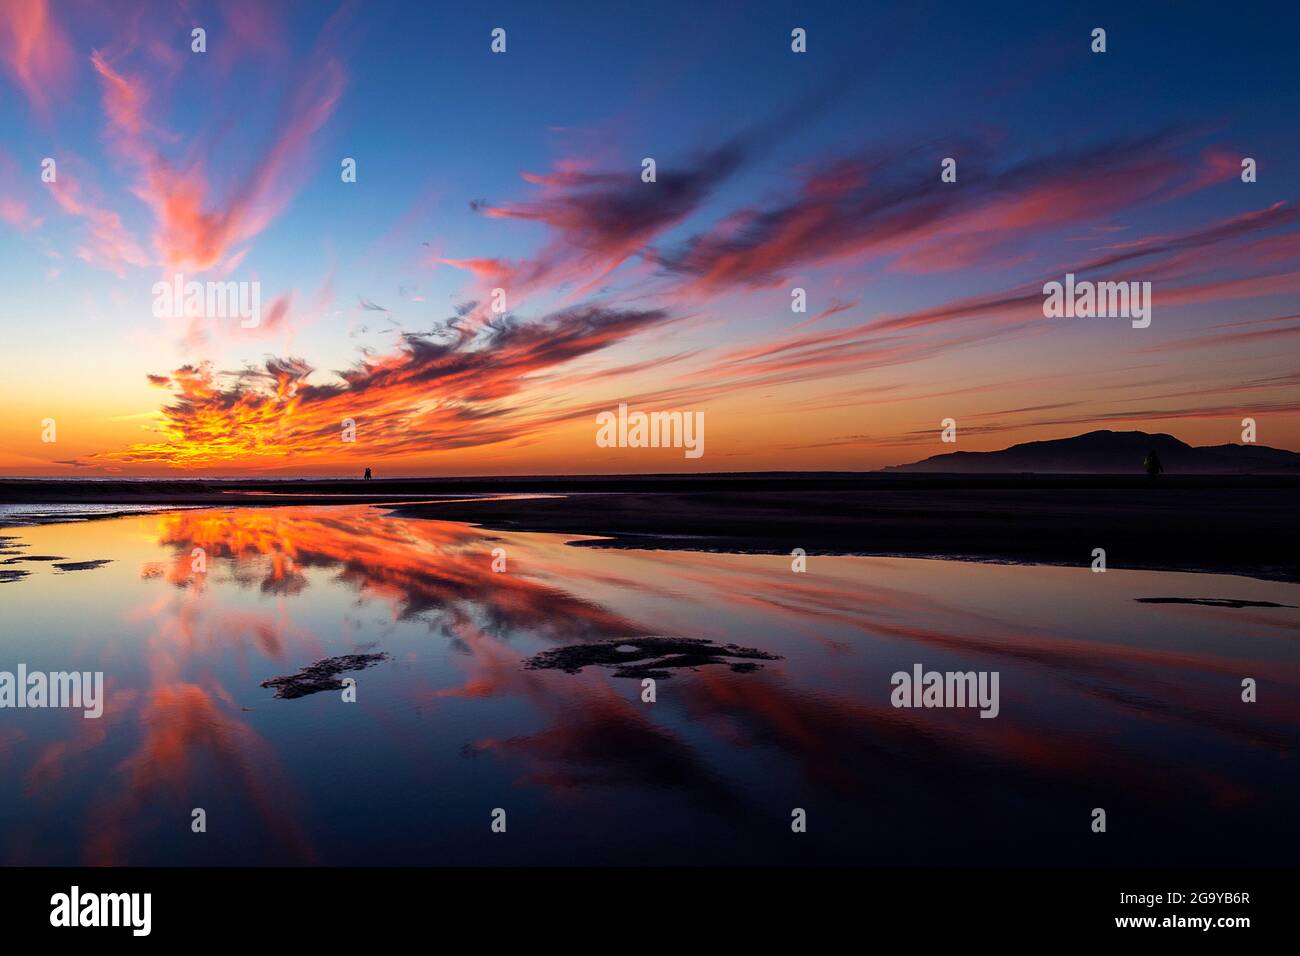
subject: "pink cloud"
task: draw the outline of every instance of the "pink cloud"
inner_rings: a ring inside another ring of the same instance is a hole
[[[44,0],[5,0],[0,6],[0,61],[26,95],[33,108],[41,115],[47,114],[56,95],[64,90],[73,72],[74,54],[67,37],[51,17],[48,3]]]

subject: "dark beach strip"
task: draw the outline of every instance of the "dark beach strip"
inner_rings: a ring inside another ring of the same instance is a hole
[[[1294,504],[1300,491],[1300,477],[1269,475],[1165,475],[1156,485],[1144,477],[1093,475],[953,475],[890,473],[788,473],[416,479],[177,480],[92,482],[44,479],[0,479],[0,502],[71,502],[267,506],[364,504],[389,505],[401,516],[471,522],[494,530],[547,532],[603,539],[572,542],[576,546],[784,554],[800,547],[809,554],[881,555],[1089,567],[1093,548],[1105,548],[1108,568],[1219,572],[1283,581],[1300,581],[1300,511]],[[447,501],[451,495],[501,496],[511,494],[550,495],[560,497],[517,499],[478,497]]]
[[[809,554],[854,554],[1090,567],[1093,549],[1105,549],[1108,568],[1228,573],[1281,581],[1300,581],[1300,510],[1293,506],[1300,484],[1277,480],[1225,479],[1222,483],[1174,482],[1153,489],[1124,479],[1071,481],[1029,478],[990,480],[982,488],[957,479],[894,487],[886,480],[839,490],[680,491],[585,494],[533,500],[474,500],[397,506],[394,511],[402,516],[462,521],[501,531],[544,532],[597,537],[571,543],[583,547],[786,554],[799,547]]]

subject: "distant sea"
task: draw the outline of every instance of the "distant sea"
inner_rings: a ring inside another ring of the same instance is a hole
[[[98,518],[107,516],[141,514],[187,507],[173,505],[123,504],[78,503],[22,504],[0,504],[0,527],[8,527],[70,521],[81,517]]]

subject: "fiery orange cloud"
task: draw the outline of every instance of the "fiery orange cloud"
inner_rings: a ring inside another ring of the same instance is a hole
[[[289,457],[325,460],[342,453],[338,430],[348,418],[365,428],[365,454],[371,458],[408,455],[440,448],[463,448],[523,439],[561,421],[592,413],[590,405],[551,406],[542,411],[526,396],[528,382],[562,382],[561,366],[667,320],[667,313],[622,313],[589,309],[567,312],[539,323],[496,322],[480,327],[450,323],[433,336],[407,336],[398,353],[368,359],[330,386],[308,384],[314,370],[301,360],[271,359],[262,371],[220,377],[205,367],[182,367],[170,377],[179,401],[165,409],[164,439],[95,457],[102,463],[204,466],[231,461],[253,469]],[[700,363],[657,390],[624,397],[643,404],[706,402],[745,389],[825,379],[929,359],[1042,323],[1041,283],[1031,283],[999,293],[955,301],[915,312],[859,322],[843,328],[813,329],[808,321],[768,341],[698,356]],[[1152,237],[1111,249],[1077,267],[1080,271],[1126,265],[1136,278],[1156,274],[1183,281],[1161,289],[1160,301],[1167,305],[1257,296],[1300,289],[1300,272],[1275,270],[1290,263],[1285,256],[1274,257],[1273,272],[1230,281],[1211,277],[1216,265],[1247,244],[1287,238],[1268,232],[1292,226],[1296,213],[1293,205],[1281,204],[1177,236]],[[1169,418],[1162,409],[1111,410],[1055,421],[1094,424],[1105,421]],[[990,320],[953,334],[914,336],[911,330],[979,319]],[[654,360],[623,366],[628,375],[656,367]],[[814,319],[820,319],[844,308],[836,303]]]
[[[519,394],[530,376],[603,349],[643,329],[668,320],[660,311],[617,311],[586,308],[559,313],[529,324],[499,318],[477,333],[450,324],[426,336],[406,335],[397,354],[366,359],[330,384],[310,384],[313,368],[300,359],[270,359],[262,369],[222,375],[206,365],[180,367],[170,377],[176,400],[165,409],[161,440],[95,456],[101,463],[162,464],[191,468],[233,461],[251,468],[276,464],[291,454],[296,460],[336,458],[349,448],[343,442],[348,421],[353,423],[368,458],[382,458],[416,451],[490,444],[520,437],[540,423],[523,409],[506,409],[499,403]]]
[[[1184,139],[1163,135],[1032,157],[1001,166],[973,147],[963,162],[960,190],[946,189],[934,168],[919,169],[913,151],[896,146],[815,164],[799,175],[797,191],[774,203],[746,206],[671,249],[652,246],[704,206],[722,184],[761,150],[753,136],[740,136],[702,150],[688,163],[661,167],[655,184],[642,183],[638,170],[602,171],[586,161],[562,160],[547,174],[523,174],[539,194],[523,201],[471,204],[492,218],[540,223],[547,234],[537,254],[517,260],[488,256],[434,260],[470,271],[477,283],[506,286],[515,305],[535,292],[581,298],[613,271],[638,258],[657,284],[650,295],[693,307],[706,297],[767,287],[803,269],[890,259],[893,267],[918,272],[1000,263],[1050,229],[1104,221],[1172,190],[1193,190],[1222,180],[1229,166],[1219,152],[1187,160]],[[542,390],[581,384],[580,370],[564,366],[669,320],[667,312],[580,307],[535,323],[497,319],[477,304],[430,335],[409,335],[388,355],[367,354],[356,367],[330,378],[299,358],[271,358],[260,368],[229,374],[195,363],[149,380],[174,392],[156,439],[90,457],[99,466],[205,468],[228,464],[251,470],[343,460],[353,448],[339,443],[346,422],[356,425],[367,461],[534,439],[548,429],[590,412],[590,406]],[[838,301],[771,339],[734,348],[694,349],[590,371],[589,380],[614,380],[693,359],[658,390],[619,397],[646,403],[706,402],[749,389],[829,379],[933,358],[1041,323],[1041,280],[830,329],[818,323],[855,307]],[[156,253],[170,266],[204,269],[238,262],[293,190],[282,181],[327,121],[343,88],[343,73],[333,57],[320,56],[293,98],[286,125],[253,174],[223,201],[211,196],[202,161],[172,163],[154,141],[165,137],[145,117],[148,97],[128,71],[98,53],[91,59],[102,85],[110,141],[141,166],[136,194],[156,212]],[[1071,271],[1130,270],[1135,279],[1159,278],[1161,303],[1173,305],[1292,291],[1298,287],[1295,203],[1281,203],[1176,235],[1152,235],[1095,249]],[[120,264],[140,258],[112,216],[66,196],[59,202],[92,220],[98,256]],[[261,335],[286,326],[294,294],[275,299]],[[1226,261],[1255,264],[1248,276],[1223,279],[1216,271]],[[196,349],[208,337],[194,324],[186,342]]]

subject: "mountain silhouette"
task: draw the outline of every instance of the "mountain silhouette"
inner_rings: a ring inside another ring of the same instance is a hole
[[[1300,453],[1252,444],[1229,444],[1193,447],[1167,434],[1098,430],[1068,438],[1022,443],[999,451],[983,452],[960,451],[933,456],[917,462],[889,467],[883,470],[894,472],[966,474],[1015,474],[1019,473],[1136,475],[1143,473],[1143,461],[1149,452],[1156,451],[1166,474],[1300,474]]]

